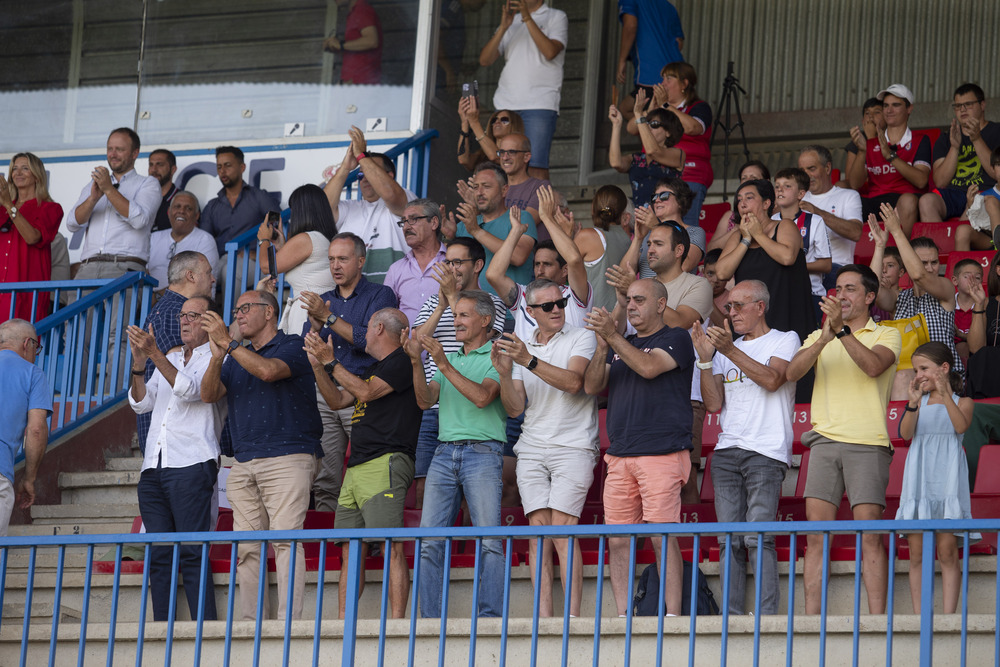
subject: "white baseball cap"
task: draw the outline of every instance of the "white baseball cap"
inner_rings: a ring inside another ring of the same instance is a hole
[[[904,99],[911,105],[915,103],[915,98],[911,90],[903,84],[891,84],[888,88],[881,91],[875,97],[882,102],[886,94],[890,94],[902,99]]]

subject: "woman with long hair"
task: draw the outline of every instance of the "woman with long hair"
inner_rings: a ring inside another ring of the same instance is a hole
[[[497,143],[500,138],[509,134],[524,134],[524,125],[521,116],[516,112],[505,109],[497,110],[490,116],[485,129],[481,126],[478,103],[476,97],[462,97],[459,103],[459,114],[461,122],[461,130],[458,146],[458,162],[471,172],[479,163],[487,160],[497,162]]]
[[[322,188],[312,184],[306,184],[294,190],[289,198],[290,218],[288,239],[286,240],[280,223],[272,228],[265,220],[258,229],[258,257],[262,274],[270,270],[267,254],[267,244],[274,244],[276,251],[276,273],[285,273],[285,279],[295,296],[306,290],[320,294],[333,290],[335,286],[329,266],[328,252],[331,239],[337,232],[330,205]],[[279,326],[286,333],[301,334],[308,317],[307,310],[302,302],[290,296],[283,310]]]
[[[46,171],[41,159],[31,153],[17,153],[11,160],[7,180],[0,174],[0,258],[0,282],[50,281],[52,264],[50,245],[57,234],[63,215],[62,207],[53,201],[48,192]],[[50,313],[50,295],[44,291],[36,295],[24,293],[17,296],[12,309],[11,294],[0,295],[0,321],[15,318],[36,322]],[[35,306],[32,310],[32,301],[36,298]]]

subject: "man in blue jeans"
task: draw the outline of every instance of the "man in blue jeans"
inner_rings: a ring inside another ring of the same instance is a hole
[[[500,398],[499,374],[491,363],[491,337],[495,306],[491,297],[483,291],[461,291],[454,308],[455,337],[463,345],[460,350],[446,355],[440,342],[423,333],[403,342],[412,363],[414,391],[421,410],[439,404],[439,443],[427,472],[421,527],[446,527],[454,524],[463,494],[466,499],[474,526],[498,526],[500,522],[503,450],[506,439],[506,414]],[[445,541],[425,540],[421,549],[419,593],[422,614],[426,617],[440,617]],[[479,583],[479,616],[500,616],[502,604],[504,559],[500,539],[482,540],[482,577]],[[421,354],[425,349],[439,366],[431,381],[426,382]]]
[[[800,345],[798,334],[770,329],[764,320],[769,304],[769,292],[762,281],[748,280],[737,284],[730,293],[727,307],[732,322],[724,327],[710,326],[706,333],[701,326],[692,326],[691,333],[701,371],[701,391],[707,412],[721,411],[721,432],[710,464],[718,522],[775,521],[782,483],[791,460],[793,432],[791,423],[795,382],[786,382],[785,369]],[[728,559],[730,571],[729,613],[744,614],[747,548],[752,562],[756,563],[758,540],[756,535],[734,536]],[[760,614],[775,614],[778,609],[778,571],[773,536],[764,536],[762,557]]]

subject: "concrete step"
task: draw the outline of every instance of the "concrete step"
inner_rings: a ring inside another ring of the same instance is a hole
[[[58,484],[62,490],[62,504],[137,504],[136,488],[140,476],[138,471],[105,471],[101,472],[87,472],[59,473]]]
[[[132,457],[114,457],[106,459],[106,467],[108,471],[140,471],[142,466],[143,461],[142,457],[134,456]]]
[[[35,524],[31,525],[11,525],[8,532],[8,536],[36,536],[85,534],[90,535],[128,533],[131,529],[133,518],[116,521],[93,522],[79,523],[75,522]]]
[[[127,521],[130,529],[132,519],[139,514],[139,506],[137,502],[131,503],[103,503],[76,505],[65,504],[61,505],[32,505],[31,514],[34,525],[53,525],[122,522]],[[92,533],[96,531],[89,529],[85,532]]]

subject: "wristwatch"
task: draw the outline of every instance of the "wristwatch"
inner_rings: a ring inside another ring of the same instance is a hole
[[[891,150],[887,159],[886,157],[887,163],[891,163],[893,161],[898,158],[898,154],[893,150],[892,152]]]
[[[18,210],[17,206],[11,206],[10,210],[9,211],[9,218],[12,220],[16,217]]]
[[[227,347],[227,355],[231,355],[239,346],[240,348],[240,343],[235,340],[231,340]]]
[[[331,314],[327,319],[325,323],[326,327],[332,327],[335,322],[339,319],[337,315],[331,313]]]
[[[527,370],[532,371],[536,368],[539,362],[538,358],[533,355],[526,367]]]
[[[740,243],[747,247],[748,248],[750,248],[752,242],[751,239],[747,238],[741,238],[741,239]]]
[[[845,324],[840,332],[836,333],[836,338],[840,339],[851,334],[852,333],[850,327]]]
[[[324,365],[324,369],[331,377],[337,364],[340,363],[335,357],[334,359]]]
[[[636,118],[636,123],[637,125],[642,124],[647,124],[648,122],[647,118],[645,116],[641,116]]]

